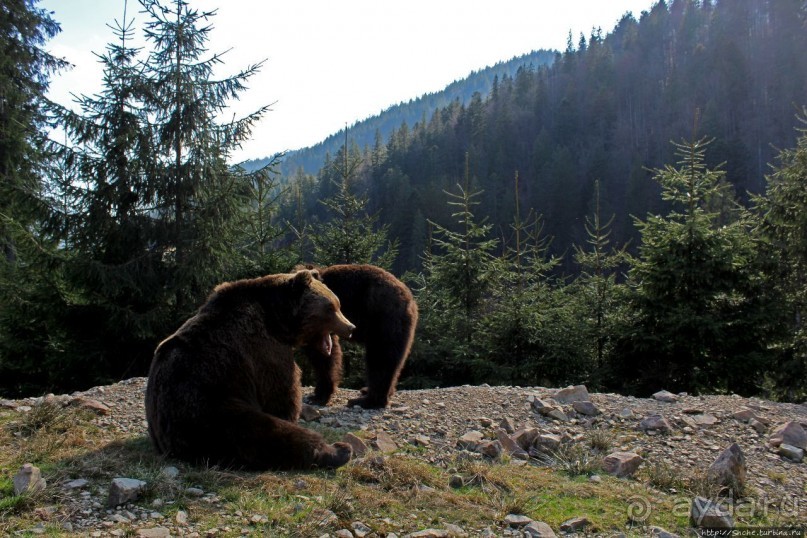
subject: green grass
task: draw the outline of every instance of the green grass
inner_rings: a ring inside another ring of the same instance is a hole
[[[545,522],[558,532],[561,522],[582,515],[590,520],[589,534],[622,532],[629,536],[646,536],[646,526],[657,525],[684,536],[688,522],[688,504],[694,492],[707,492],[711,486],[677,475],[674,469],[646,462],[636,479],[625,480],[603,475],[599,483],[587,478],[597,470],[602,452],[613,444],[606,434],[596,433],[589,439],[570,445],[544,463],[487,462],[459,455],[442,467],[427,462],[428,451],[403,444],[394,455],[371,453],[335,471],[245,473],[167,461],[155,453],[146,437],[107,431],[93,425],[91,416],[71,409],[36,409],[30,417],[0,410],[0,535],[11,535],[43,524],[45,535],[70,536],[60,525],[70,511],[69,499],[57,484],[71,478],[88,478],[92,492],[104,492],[113,477],[124,476],[144,480],[149,484],[138,504],[149,508],[156,499],[164,500],[162,525],[172,527],[177,510],[186,511],[197,532],[204,536],[208,529],[219,529],[217,537],[240,536],[244,528],[249,536],[320,536],[362,521],[379,534],[394,532],[399,535],[451,522],[463,528],[472,536],[489,527],[500,533],[504,516],[513,512]],[[14,496],[11,478],[25,461],[39,466],[51,486],[37,494]],[[787,514],[772,511],[739,518],[746,524],[778,526],[796,522]],[[193,486],[216,495],[219,504],[188,495],[185,488]],[[448,486],[450,476],[460,474],[465,485],[457,490]],[[179,476],[172,479],[161,472],[167,464],[179,468]],[[135,526],[117,523],[114,527],[134,536]],[[319,428],[334,441],[342,433]],[[46,515],[41,508],[54,507],[53,516]]]

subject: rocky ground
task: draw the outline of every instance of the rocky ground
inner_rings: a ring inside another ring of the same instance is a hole
[[[306,408],[304,415],[309,422],[355,433],[384,452],[409,444],[420,446],[422,457],[437,465],[447,464],[458,450],[469,450],[495,458],[511,452],[513,461],[539,455],[539,445],[580,441],[595,431],[607,432],[613,451],[638,454],[643,467],[661,464],[702,474],[728,446],[737,443],[745,459],[747,492],[771,510],[789,511],[799,521],[807,521],[807,463],[799,462],[807,443],[807,405],[787,404],[730,396],[694,396],[660,393],[654,398],[644,399],[612,394],[587,394],[583,387],[563,391],[538,387],[461,386],[451,388],[397,392],[390,408],[372,411],[344,407],[348,398],[357,396],[355,391],[340,390],[328,408]],[[138,378],[105,387],[98,387],[68,396],[50,396],[51,400],[63,403],[72,401],[98,410],[95,420],[98,426],[141,436],[146,432],[143,404],[146,379]],[[91,536],[110,536],[109,513],[104,505],[87,498],[87,507],[76,512],[72,526]],[[43,399],[0,401],[0,407],[24,414]],[[783,447],[770,443],[779,426],[789,423],[796,437],[787,437]],[[146,514],[125,513],[119,517],[135,519],[154,517],[155,507]],[[52,485],[82,490],[74,477],[72,483]],[[362,440],[353,439],[359,452],[364,448]]]

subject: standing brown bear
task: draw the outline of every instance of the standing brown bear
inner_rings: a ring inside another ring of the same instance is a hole
[[[411,349],[418,318],[417,305],[408,287],[387,271],[373,265],[336,265],[316,270],[320,278],[341,300],[344,313],[358,325],[350,340],[364,344],[367,385],[360,397],[349,400],[348,405],[357,405],[367,408],[381,408],[387,406],[391,397],[394,393],[398,378]],[[306,346],[304,350],[314,369],[316,381],[314,393],[307,399],[310,403],[326,406],[341,379],[342,367],[342,352],[337,341],[330,356],[315,346]]]
[[[356,327],[341,314],[338,298],[308,271],[223,283],[217,286],[204,305],[172,335],[157,346],[150,370],[145,400],[149,434],[158,452],[184,460],[259,470],[274,468],[338,467],[348,462],[352,454],[350,446],[344,443],[327,444],[321,435],[296,424],[301,408],[300,371],[293,359],[293,347],[305,345],[328,357],[333,351],[333,335],[348,337]]]

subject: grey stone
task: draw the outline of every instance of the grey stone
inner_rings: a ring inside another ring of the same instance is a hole
[[[730,529],[734,527],[734,523],[733,518],[730,513],[724,510],[718,505],[709,500],[702,497],[696,497],[692,502],[690,513],[690,524],[694,527],[702,527],[724,529]]]
[[[450,476],[449,482],[449,486],[453,489],[459,489],[465,486],[465,482],[461,475],[454,475]]]
[[[578,385],[574,386],[570,386],[560,390],[553,395],[553,399],[560,404],[568,404],[577,401],[589,401],[590,399],[589,394],[585,385]]]
[[[352,433],[347,433],[343,436],[342,441],[348,444],[352,447],[353,453],[355,457],[361,457],[365,455],[368,451],[368,447],[366,443],[360,438]]]
[[[162,469],[160,474],[164,477],[170,479],[176,479],[179,474],[179,469],[173,466],[167,466]]]
[[[447,530],[439,529],[434,529],[430,528],[408,534],[407,537],[414,538],[447,538],[450,536]]]
[[[801,463],[803,460],[805,452],[803,449],[784,443],[778,447],[778,454],[796,463]]]
[[[559,435],[551,434],[540,434],[533,443],[533,447],[542,452],[549,452],[559,450],[562,440]]]
[[[24,493],[33,493],[42,490],[46,487],[46,481],[42,478],[40,469],[30,463],[25,463],[14,477],[13,482],[14,491],[15,495],[21,495]]]
[[[527,536],[531,538],[557,538],[557,536],[547,523],[533,521],[521,530]]]
[[[66,489],[79,489],[85,487],[89,482],[85,479],[76,479],[68,482],[62,486]]]
[[[499,429],[497,432],[497,438],[506,454],[518,459],[528,459],[528,453],[503,429]]]
[[[596,406],[596,405],[589,401],[576,401],[572,403],[573,409],[578,413],[583,415],[590,416],[596,416],[600,414],[600,410]]]
[[[514,433],[512,437],[521,448],[526,451],[531,447],[540,434],[540,431],[536,428],[522,428]]]
[[[745,487],[747,471],[745,457],[739,445],[735,442],[721,453],[708,469],[707,474],[712,480],[725,487],[736,488],[740,491]]]
[[[560,525],[560,530],[567,533],[572,532],[576,532],[583,529],[591,523],[587,518],[583,517],[576,517],[565,521]]]
[[[509,417],[504,417],[500,422],[500,427],[507,433],[512,435],[515,431],[515,426],[513,420]]]
[[[321,418],[322,416],[321,412],[315,407],[308,404],[303,404],[301,409],[300,418],[304,421],[309,422],[317,420]]]
[[[475,450],[480,453],[486,457],[495,460],[497,460],[501,458],[503,452],[503,448],[501,443],[498,440],[494,441],[484,441],[478,444]]]
[[[553,408],[553,406],[545,401],[536,397],[532,402],[532,408],[540,414],[545,415],[549,410]]]
[[[144,488],[146,487],[147,483],[140,480],[128,478],[115,478],[112,482],[109,491],[107,503],[110,507],[117,506],[138,499]]]
[[[662,390],[652,395],[654,396],[652,397],[658,401],[669,403],[673,403],[677,402],[679,398],[674,394],[666,390]]]
[[[632,452],[615,452],[603,458],[603,467],[606,472],[617,477],[627,477],[633,475],[641,464],[643,460],[640,455]]]
[[[665,416],[656,414],[658,415],[651,415],[642,420],[639,426],[642,431],[654,431],[667,432],[671,431],[671,427]]]
[[[477,446],[480,444],[484,437],[482,433],[476,430],[471,431],[467,432],[457,440],[457,447],[461,449],[472,451],[476,450]]]
[[[457,525],[449,523],[446,523],[444,526],[448,534],[447,536],[460,538],[468,536],[468,533],[461,527]],[[386,536],[389,537],[389,534]]]
[[[553,408],[545,415],[548,417],[561,422],[568,422],[570,420],[563,410],[559,408]]]
[[[111,413],[110,407],[100,401],[83,397],[76,397],[69,400],[69,405],[73,407],[77,407],[81,409],[87,410],[100,416],[105,416]]]
[[[705,427],[712,426],[720,422],[716,417],[710,414],[699,414],[692,417],[693,422],[700,427]]]
[[[376,433],[376,437],[372,444],[378,450],[383,453],[391,453],[398,449],[397,445],[390,435],[383,431]]]
[[[364,538],[374,531],[372,529],[362,522],[356,521],[351,524],[353,532],[357,538]]]
[[[756,415],[752,409],[744,408],[738,411],[737,411],[732,414],[732,418],[741,422],[749,423],[751,419],[757,419]]]
[[[807,450],[807,433],[799,422],[790,421],[775,428],[771,433],[769,440],[769,444],[773,447],[777,447],[783,444],[787,444],[799,448],[803,450]]]
[[[514,528],[518,528],[523,527],[534,521],[532,519],[526,516],[518,514],[508,514],[504,519],[504,523],[509,526]]]
[[[768,429],[767,425],[761,421],[754,418],[749,419],[749,425],[760,435],[764,434]]]

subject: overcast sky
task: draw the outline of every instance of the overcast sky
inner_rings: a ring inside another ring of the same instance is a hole
[[[190,5],[202,11],[217,9],[209,45],[210,53],[228,51],[221,75],[230,75],[252,63],[267,60],[261,72],[251,79],[250,86],[228,114],[242,115],[273,102],[272,110],[255,128],[252,139],[233,155],[235,162],[313,145],[348,125],[376,114],[392,105],[440,90],[473,71],[539,49],[564,49],[570,29],[576,45],[581,32],[588,36],[594,27],[608,33],[627,11],[638,19],[656,0],[385,0],[190,0]],[[107,25],[122,17],[124,0],[41,0],[38,6],[54,12],[53,18],[61,24],[62,32],[47,44],[50,51],[76,65],[71,71],[52,77],[51,98],[69,105],[71,93],[92,94],[100,89],[101,70],[96,57],[114,37]],[[145,20],[137,0],[129,0],[128,11],[139,29]]]

